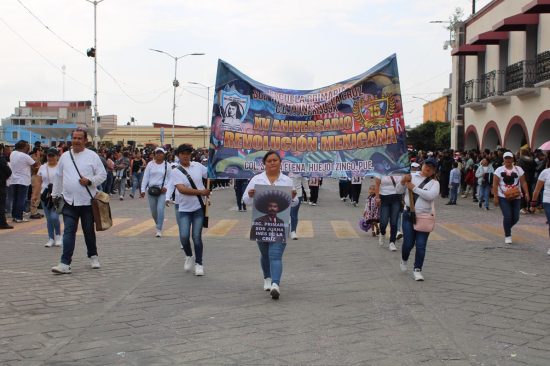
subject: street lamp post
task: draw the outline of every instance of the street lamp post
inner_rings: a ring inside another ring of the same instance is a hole
[[[427,102],[429,107],[429,121],[433,122],[432,119],[432,115],[431,113],[432,109],[432,105],[431,101],[428,100],[424,98],[415,96],[412,96],[412,98],[422,100]]]
[[[171,143],[172,147],[174,146],[175,134],[175,120],[176,98],[176,89],[179,85],[179,81],[177,79],[177,64],[178,60],[187,56],[201,56],[206,54],[204,53],[191,53],[176,57],[164,51],[156,49],[149,49],[152,51],[162,53],[174,59],[175,65],[175,71],[173,83],[174,90],[173,95],[172,121],[172,130]]]

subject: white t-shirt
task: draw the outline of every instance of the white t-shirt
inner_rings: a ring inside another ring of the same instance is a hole
[[[41,165],[38,171],[37,175],[41,177],[42,181],[41,188],[41,193],[47,188],[49,184],[53,184],[54,179],[57,173],[58,166],[51,167],[46,163],[42,165]]]
[[[147,188],[152,186],[163,187],[167,187],[171,176],[172,170],[170,163],[166,162],[159,164],[153,160],[148,163],[145,169],[143,177],[142,182],[141,192],[147,192]],[[162,184],[164,179],[164,185]]]
[[[181,194],[176,187],[176,194],[175,201],[179,206],[179,212],[193,212],[201,208],[201,205],[199,201],[198,196]],[[201,190],[205,189],[203,182],[203,178],[207,178],[207,168],[198,162],[191,162],[189,167],[184,167],[191,177],[197,189]],[[171,178],[174,186],[181,184],[188,188],[193,188],[185,175],[176,167],[172,172],[172,176]],[[202,197],[204,203],[206,198]]]
[[[402,177],[400,176],[393,176],[394,182],[395,180],[395,187],[391,178],[392,176],[384,176],[379,178],[381,181],[379,191],[380,195],[388,195],[397,194],[396,187],[400,184]]]
[[[504,192],[514,186],[520,186],[520,177],[524,175],[524,172],[522,168],[518,166],[514,166],[511,170],[507,170],[505,166],[501,166],[495,170],[494,175],[499,178],[499,183],[498,196],[504,198],[505,198]]]
[[[440,192],[440,185],[438,181],[434,179],[432,179],[423,186],[423,188],[418,188],[426,178],[421,175],[421,172],[411,173],[412,182],[415,186],[412,192],[419,195],[415,203],[415,209],[416,213],[430,213],[432,210],[432,203],[438,196]],[[406,193],[404,196],[406,206],[410,207],[410,196],[405,185],[399,183],[397,186],[397,193]]]
[[[12,175],[10,178],[10,185],[16,185],[14,184],[29,186],[31,183],[31,171],[30,167],[35,164],[35,160],[27,154],[19,151],[13,151],[10,155],[10,167],[12,171]]]
[[[538,179],[540,181],[544,181],[544,192],[542,202],[546,203],[550,203],[550,168],[546,168],[548,169],[543,170],[539,176]]]

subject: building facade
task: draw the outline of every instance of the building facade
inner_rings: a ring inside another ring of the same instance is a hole
[[[449,109],[450,99],[450,95],[443,95],[443,96],[433,100],[423,105],[423,123],[430,121],[435,122],[450,122]]]
[[[525,145],[535,149],[550,139],[550,0],[493,0],[464,23],[458,24],[456,28],[457,42],[453,51],[453,65],[451,125],[451,146],[456,149],[494,149],[501,146],[514,151]]]

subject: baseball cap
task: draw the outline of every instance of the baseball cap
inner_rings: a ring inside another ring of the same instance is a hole
[[[421,165],[415,162],[412,162],[411,165],[411,167],[415,168],[419,168],[420,166]]]
[[[424,162],[425,165],[430,165],[434,167],[438,166],[437,165],[437,161],[435,159],[431,158],[427,159]]]
[[[162,152],[164,155],[166,152],[163,148],[159,147],[158,147],[154,150],[155,153],[160,152]]]
[[[506,157],[512,158],[514,157],[513,153],[508,151],[509,152],[505,152],[503,155],[503,158],[508,158]]]
[[[48,149],[47,148],[46,154],[49,155],[58,155],[59,153],[59,152],[56,148],[52,147]]]

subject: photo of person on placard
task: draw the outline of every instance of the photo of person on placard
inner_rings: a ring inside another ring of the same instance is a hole
[[[289,209],[292,200],[290,187],[278,187],[258,185],[255,187],[256,193],[254,201],[253,221],[250,234],[250,239],[273,243],[286,243],[286,239],[288,235]]]

